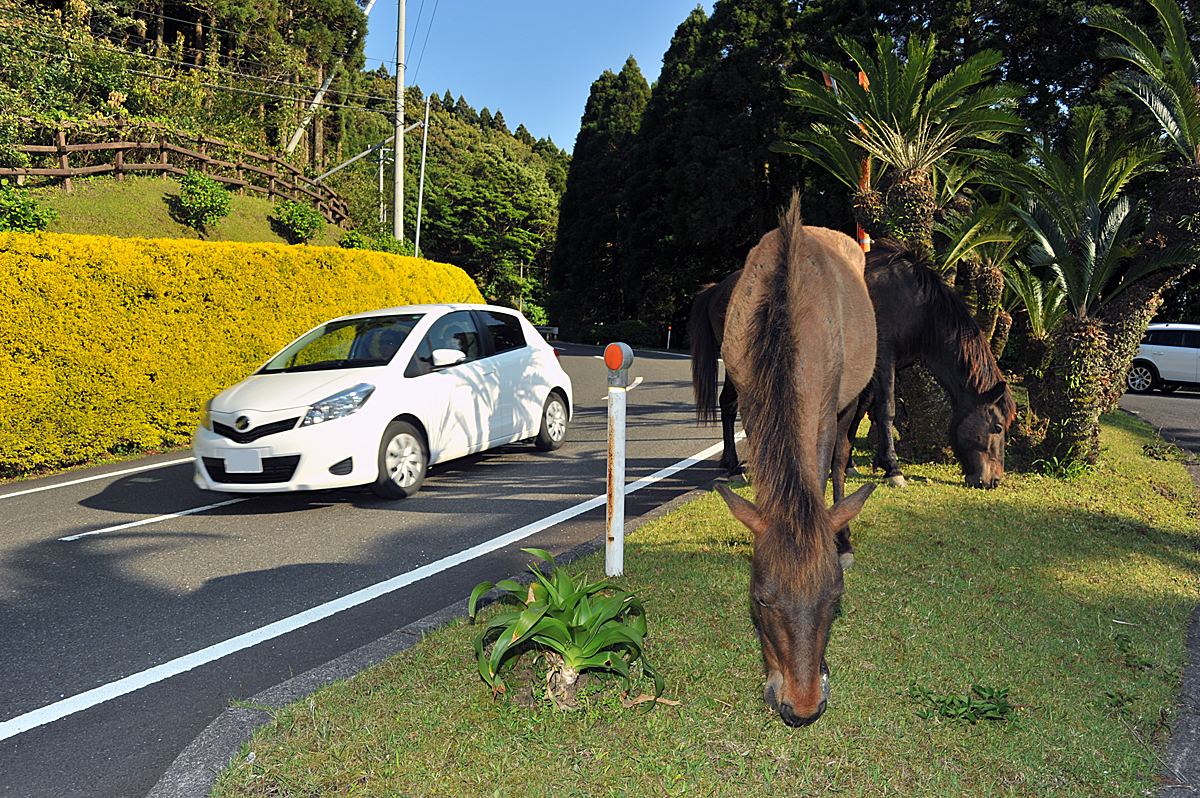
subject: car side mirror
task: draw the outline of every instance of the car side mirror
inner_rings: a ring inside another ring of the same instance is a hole
[[[455,349],[435,349],[432,353],[432,363],[435,368],[441,368],[455,365],[466,361],[467,357],[465,353]]]

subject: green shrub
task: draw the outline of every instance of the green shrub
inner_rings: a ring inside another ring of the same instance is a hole
[[[392,254],[410,257],[415,257],[415,249],[412,243],[399,241],[390,235],[382,235],[375,237],[368,237],[356,231],[348,231],[339,242],[340,247],[346,249],[365,249]]]
[[[229,213],[230,195],[217,181],[195,170],[189,170],[186,176],[181,179],[180,205],[184,222],[198,231],[214,226]]]
[[[288,200],[280,204],[276,211],[276,217],[287,233],[289,240],[293,243],[307,243],[321,234],[324,230],[326,222],[324,218],[318,210],[306,203]]]
[[[350,230],[345,233],[339,243],[340,247],[346,249],[372,249],[372,243],[370,239],[356,231]]]
[[[0,231],[34,232],[44,230],[49,222],[55,220],[59,215],[52,209],[41,209],[36,202],[11,185],[6,178],[0,181]]]
[[[457,267],[418,259],[324,247],[297,248],[281,244],[209,243],[191,240],[154,240],[56,234],[0,232],[0,405],[0,476],[16,476],[37,469],[85,462],[107,452],[186,444],[207,398],[243,378],[299,334],[332,317],[384,307],[432,302],[480,302],[482,298],[470,277]]]

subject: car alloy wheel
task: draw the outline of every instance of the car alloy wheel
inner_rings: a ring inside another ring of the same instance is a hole
[[[382,498],[397,499],[409,497],[417,492],[423,482],[428,464],[428,452],[422,435],[409,423],[394,420],[386,429],[381,441],[379,459],[379,474],[371,489]]]
[[[1130,368],[1126,380],[1128,388],[1135,393],[1144,393],[1150,391],[1153,386],[1155,378],[1153,371],[1148,365],[1141,363],[1134,363]]]
[[[551,393],[544,406],[541,428],[535,440],[535,445],[538,449],[546,451],[557,449],[561,447],[565,439],[568,423],[568,415],[565,402],[558,393]]]

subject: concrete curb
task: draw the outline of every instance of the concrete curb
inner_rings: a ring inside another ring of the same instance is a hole
[[[1163,774],[1165,780],[1158,793],[1160,798],[1175,798],[1182,794],[1200,792],[1200,605],[1192,613],[1187,632],[1187,648],[1189,652],[1189,662],[1185,669],[1182,679],[1176,720],[1168,744],[1167,772]],[[1186,466],[1187,470],[1196,486],[1200,489],[1200,466]]]
[[[415,645],[425,636],[453,620],[467,617],[468,600],[465,598],[327,663],[254,695],[246,703],[254,706],[230,706],[182,751],[148,794],[146,798],[202,798],[209,794],[220,772],[225,769],[257,730],[272,721],[274,715],[266,708],[279,709],[312,693],[324,685],[347,678]],[[625,534],[630,535],[638,528],[711,491],[718,479],[679,496],[667,503],[625,523]],[[556,564],[567,564],[604,549],[604,534],[571,549],[556,557]],[[523,584],[533,577],[528,572],[512,578]]]

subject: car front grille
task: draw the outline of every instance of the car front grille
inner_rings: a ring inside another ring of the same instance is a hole
[[[213,432],[242,444],[253,442],[269,435],[293,429],[298,421],[299,417],[292,418],[266,424],[245,432],[240,432],[230,426],[213,421]]]
[[[228,484],[258,484],[281,483],[290,481],[299,463],[300,455],[262,458],[262,473],[226,473],[224,458],[202,457],[204,466],[213,482]]]

